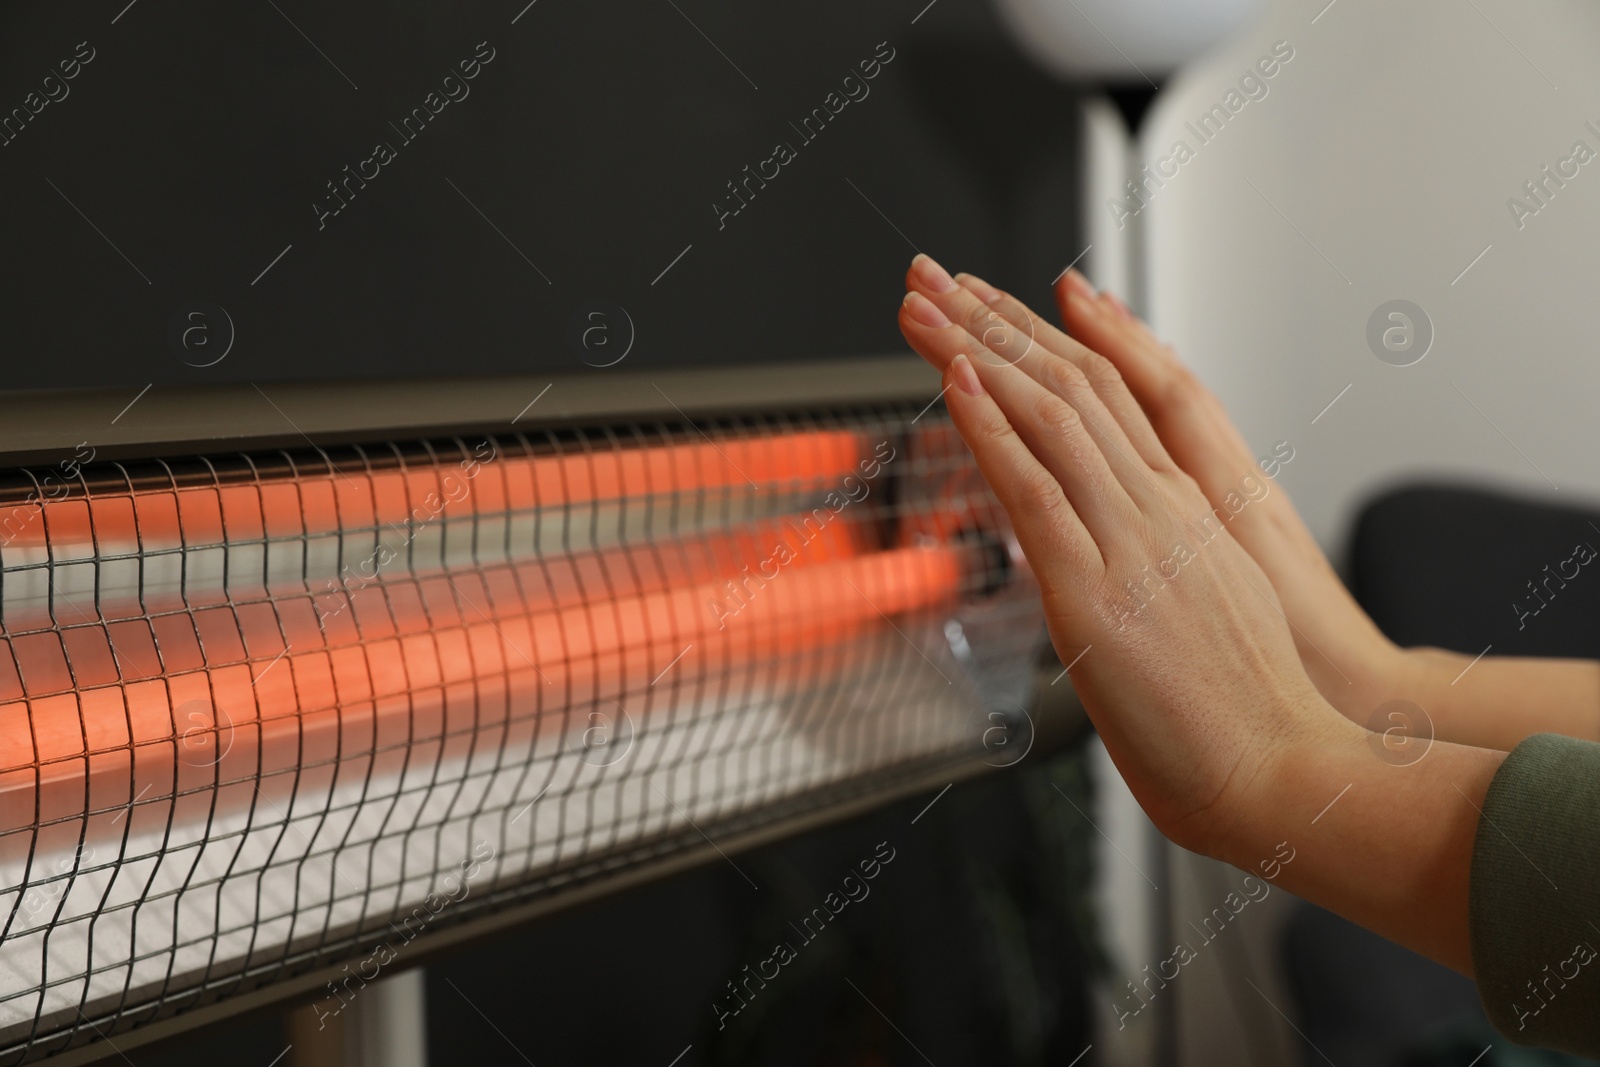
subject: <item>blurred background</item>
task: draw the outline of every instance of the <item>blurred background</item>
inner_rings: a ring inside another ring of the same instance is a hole
[[[1364,602],[1395,639],[1470,652],[1600,655],[1600,590],[1578,587],[1535,626],[1519,629],[1509,604],[1589,526],[1600,487],[1592,414],[1600,373],[1591,351],[1600,176],[1545,177],[1582,142],[1600,150],[1600,9],[1571,2],[1310,0],[1193,3],[979,0],[744,5],[718,0],[302,4],[96,3],[10,6],[1,14],[0,151],[8,389],[169,387],[593,370],[867,357],[904,350],[893,319],[907,261],[919,249],[1048,308],[1050,284],[1071,263],[1130,301],[1219,395],[1260,455],[1285,442],[1294,454],[1278,479]],[[1239,873],[1158,840],[1092,736],[1052,754],[955,788],[914,825],[922,841],[804,964],[806,976],[722,1028],[709,1006],[789,916],[827,892],[839,872],[936,797],[929,795],[741,857],[773,897],[756,899],[726,864],[694,870],[430,962],[425,973],[429,1054],[435,1063],[886,1064],[1498,1064],[1575,1062],[1516,1050],[1487,1027],[1471,983],[1275,891],[1135,1018],[1130,983],[1170,953],[1171,937],[1238,884]],[[304,1009],[243,1019],[133,1057],[142,1066],[312,1055]]]
[[[1075,93],[1017,55],[986,2],[943,0],[913,25],[909,5],[826,3],[752,12],[740,6],[385,2],[316,11],[287,5],[135,4],[113,23],[44,5],[19,5],[5,16],[16,104],[83,40],[93,59],[5,145],[0,186],[13,211],[4,268],[18,350],[36,354],[11,367],[13,389],[59,385],[63,359],[97,384],[127,386],[436,375],[444,359],[479,374],[586,369],[604,361],[577,342],[595,305],[618,336],[636,331],[628,366],[807,360],[900,350],[891,308],[915,247],[943,248],[986,271],[1035,279],[1029,294],[1045,298],[1062,242],[1079,229]],[[196,301],[210,306],[211,350],[169,339],[171,319]],[[216,361],[232,324],[233,350]]]

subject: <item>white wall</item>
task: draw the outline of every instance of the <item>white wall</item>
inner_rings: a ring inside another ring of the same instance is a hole
[[[1506,201],[1582,140],[1599,153],[1600,130],[1600,5],[1578,2],[1521,4],[1508,0],[1335,0],[1277,0],[1259,22],[1179,76],[1157,102],[1140,138],[1146,163],[1169,152],[1179,138],[1197,150],[1142,211],[1147,309],[1158,329],[1220,395],[1260,452],[1285,439],[1297,452],[1282,478],[1316,535],[1337,554],[1363,499],[1400,479],[1441,474],[1576,500],[1600,498],[1600,361],[1595,360],[1594,293],[1600,273],[1600,158],[1587,164],[1519,232]],[[1408,299],[1425,309],[1436,328],[1431,352],[1413,367],[1385,365],[1369,351],[1364,334],[1370,312],[1394,297]],[[1295,55],[1208,145],[1183,126],[1223,98],[1245,71],[1279,39],[1291,43]],[[1313,426],[1312,421],[1348,384],[1352,388]],[[1458,281],[1452,282],[1488,245],[1491,249]]]

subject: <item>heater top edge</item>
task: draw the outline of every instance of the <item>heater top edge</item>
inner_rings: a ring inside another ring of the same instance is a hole
[[[509,431],[616,420],[746,413],[938,398],[941,388],[937,374],[920,357],[904,354],[809,362],[666,369],[597,370],[585,373],[310,383],[281,382],[150,388],[135,397],[125,390],[76,389],[0,391],[0,467],[55,461],[87,443],[102,459],[340,443],[391,437],[437,436],[502,427]]]

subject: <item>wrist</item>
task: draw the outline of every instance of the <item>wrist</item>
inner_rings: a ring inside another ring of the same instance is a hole
[[[1328,771],[1362,759],[1379,760],[1372,750],[1372,732],[1345,716],[1315,692],[1286,709],[1286,720],[1302,724],[1263,756],[1262,765],[1231,798],[1212,845],[1202,852],[1245,871],[1252,871],[1313,820],[1336,795],[1339,785],[1329,791]]]
[[[1398,750],[1380,735],[1341,718],[1337,722],[1320,724],[1280,751],[1237,799],[1226,833],[1209,854],[1469,975],[1468,889],[1473,848],[1485,793],[1505,753],[1442,742]]]
[[[1395,672],[1397,694],[1424,706],[1438,704],[1443,696],[1449,692],[1452,684],[1473,661],[1470,656],[1430,646],[1420,646],[1406,649],[1398,649],[1399,664]]]
[[[1409,699],[1407,693],[1419,674],[1419,665],[1408,650],[1396,645],[1373,626],[1369,635],[1357,644],[1344,649],[1338,656],[1343,668],[1336,668],[1316,648],[1302,653],[1305,664],[1323,696],[1343,717],[1364,728],[1375,709],[1386,701],[1399,697]]]

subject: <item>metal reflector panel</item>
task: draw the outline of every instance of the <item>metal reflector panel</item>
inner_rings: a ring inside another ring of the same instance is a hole
[[[865,791],[982,753],[991,715],[1021,710],[1043,631],[1038,593],[998,510],[941,408],[889,405],[717,422],[613,424],[570,430],[59,467],[5,475],[0,509],[0,1063],[24,1062],[344,960],[372,961],[375,943],[400,945],[488,910]]]

